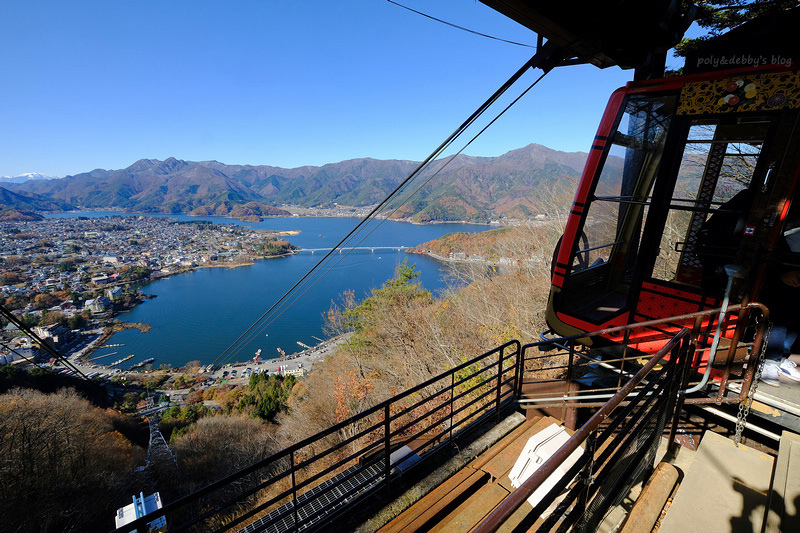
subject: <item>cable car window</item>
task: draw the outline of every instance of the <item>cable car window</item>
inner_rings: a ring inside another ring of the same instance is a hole
[[[630,99],[620,120],[617,130],[611,139],[612,143],[600,176],[595,187],[593,200],[589,207],[579,245],[572,267],[573,273],[592,266],[598,266],[608,262],[615,246],[624,243],[624,238],[640,232],[649,201],[649,193],[660,162],[670,116],[674,105],[674,96],[661,97],[636,97]],[[626,255],[630,263],[632,249],[628,247]]]
[[[565,284],[564,310],[588,320],[600,321],[620,312],[626,304],[629,287],[633,279],[633,270],[642,240],[641,236],[650,203],[650,193],[660,164],[667,132],[676,101],[675,95],[660,96],[634,96],[629,99],[614,134],[610,138],[611,144],[588,206],[581,234],[574,252],[569,279]]]
[[[652,274],[654,279],[713,289],[724,287],[725,276],[721,268],[735,256],[737,244],[743,228],[743,217],[749,207],[751,185],[770,121],[762,117],[740,118],[735,119],[695,120],[691,123],[661,239],[658,256]]]

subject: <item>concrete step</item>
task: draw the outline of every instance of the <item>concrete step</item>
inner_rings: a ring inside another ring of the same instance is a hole
[[[774,533],[794,531],[800,531],[800,477],[800,435],[784,431],[781,436],[778,456],[775,463],[775,470],[769,502],[764,533]]]
[[[718,533],[732,532],[741,533],[747,532],[760,533],[765,515],[774,461],[773,457],[744,446],[736,447],[732,440],[709,431],[705,433],[691,464],[688,466],[674,499],[659,529],[659,533],[713,532]]]

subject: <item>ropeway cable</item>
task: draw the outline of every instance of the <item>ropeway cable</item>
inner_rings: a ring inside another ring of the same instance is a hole
[[[368,233],[352,246],[348,246],[348,250],[343,256],[340,252],[336,261],[315,280],[298,294],[290,301],[285,301],[284,305],[277,307],[278,311],[271,316],[258,330],[250,339],[260,334],[279,318],[298,300],[319,282],[322,278],[342,261],[348,257],[354,248],[358,246],[375,231],[389,218],[395,213],[443,170],[458,156],[523,97],[548,73],[544,72],[510,103],[493,119],[487,124],[460,149],[446,160],[439,169],[424,181],[384,218],[381,218],[377,225],[371,229]]]
[[[45,367],[35,361],[35,358],[31,359],[23,355],[15,349],[8,344],[4,342],[0,341],[0,346],[9,351],[12,352],[29,363],[45,371]]]
[[[538,52],[519,69],[452,133],[424,160],[420,163],[410,175],[406,178],[377,205],[316,264],[294,284],[230,345],[211,363],[215,364],[232,350],[274,310],[280,305],[301,285],[324,264],[328,261],[330,257],[356,234],[381,210],[392,200],[396,198],[406,187],[416,177],[460,136],[530,68],[534,67],[540,58]],[[498,116],[490,124],[497,120]]]
[[[407,10],[422,16],[441,23],[454,28],[461,30],[483,37],[503,42],[514,45],[531,48],[536,48],[536,46],[509,40],[486,34],[457,25],[432,16],[420,11],[411,8],[393,0],[386,0],[390,3]]]
[[[115,399],[106,390],[87,376],[75,365],[59,352],[40,337],[14,315],[4,306],[0,304],[0,314],[8,320],[13,323],[22,331],[28,335],[38,344],[40,349],[43,349],[62,363],[66,367],[73,371],[77,376],[90,383],[99,390],[106,396],[113,401]]]
[[[536,55],[521,68],[479,108],[397,187],[379,204],[354,228],[293,286],[249,328],[226,349],[212,364],[216,364],[225,354],[229,352],[272,311],[280,304],[317,269],[331,257],[338,249],[343,248],[342,244],[361,231],[369,220],[390,201],[399,195],[399,193],[433,161],[435,157],[448,147],[511,86],[530,68],[536,59]],[[460,153],[533,87],[545,74],[541,76],[475,136],[458,152],[454,155],[399,205],[391,212],[394,213],[418,191],[440,172]],[[383,220],[358,242],[359,244],[382,224]],[[350,254],[350,249],[345,256],[340,257],[334,266]],[[302,292],[301,296],[317,283],[316,282]],[[297,299],[296,298],[285,307],[291,306]]]

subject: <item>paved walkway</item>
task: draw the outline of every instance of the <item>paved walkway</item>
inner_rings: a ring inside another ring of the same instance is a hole
[[[731,440],[707,430],[690,465],[686,467],[685,475],[658,533],[727,532],[743,533],[747,532],[760,533],[764,519],[774,460],[771,456],[743,446],[737,448]]]

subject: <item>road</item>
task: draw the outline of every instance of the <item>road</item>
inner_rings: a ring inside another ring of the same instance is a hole
[[[336,338],[327,340],[314,347],[289,356],[283,361],[273,359],[257,363],[251,362],[240,362],[228,364],[207,374],[210,379],[219,380],[223,379],[223,373],[228,372],[227,377],[229,383],[237,384],[246,382],[247,378],[242,377],[248,367],[254,372],[258,369],[263,372],[274,373],[299,370],[310,371],[314,364],[323,360],[328,355],[334,351],[337,346],[345,342],[347,336],[341,336]],[[142,369],[130,371],[123,369],[109,367],[102,364],[105,360],[93,361],[78,361],[82,354],[91,347],[91,343],[69,356],[69,361],[84,374],[96,373],[107,378],[116,374],[132,374],[146,371]],[[172,373],[176,376],[184,373],[184,369],[175,369]],[[231,375],[234,369],[237,373],[236,379],[232,379]],[[64,369],[62,365],[56,365],[55,370]],[[113,362],[114,358],[109,358],[107,362]]]

